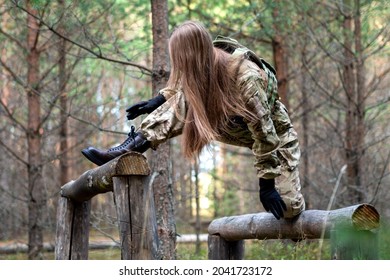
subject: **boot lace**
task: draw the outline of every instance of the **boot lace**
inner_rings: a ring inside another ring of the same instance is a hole
[[[109,149],[107,152],[113,151],[117,151],[122,149],[129,145],[130,143],[134,141],[134,140],[137,135],[137,133],[135,131],[135,127],[133,126],[131,126],[131,130],[128,134],[128,138],[121,144],[120,145]]]

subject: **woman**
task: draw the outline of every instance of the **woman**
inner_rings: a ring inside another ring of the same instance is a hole
[[[186,157],[198,156],[203,148],[213,140],[235,145],[248,147],[253,151],[260,189],[260,199],[266,211],[271,211],[275,218],[292,218],[304,210],[305,206],[300,190],[298,167],[300,153],[298,140],[285,107],[277,98],[277,83],[273,70],[264,60],[251,59],[255,55],[235,41],[234,47],[230,44],[225,44],[220,40],[213,42],[210,35],[201,23],[188,21],[177,27],[169,41],[169,49],[171,64],[171,74],[166,87],[155,98],[135,104],[127,109],[127,119],[133,119],[142,114],[149,113],[136,132],[132,129],[126,141],[122,144],[106,151],[90,147],[81,151],[87,158],[98,165],[102,165],[112,159],[129,151],[145,152],[149,148],[155,149],[161,143],[178,135],[182,135],[183,152]]]

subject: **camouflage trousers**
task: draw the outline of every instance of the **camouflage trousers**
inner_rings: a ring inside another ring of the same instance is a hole
[[[277,152],[281,162],[281,171],[279,176],[275,180],[277,190],[288,207],[284,214],[284,218],[291,218],[302,212],[305,208],[305,204],[304,199],[301,193],[301,187],[299,177],[298,164],[300,153],[297,134],[291,125],[276,126],[277,133],[280,140],[280,147]],[[173,137],[180,135],[183,129],[187,107],[183,92],[179,91],[172,97],[145,118],[138,129],[138,130],[147,140],[151,142],[151,148],[156,149],[158,145]],[[286,124],[286,120],[290,121],[285,108],[278,100],[275,108],[280,111],[273,112],[273,122],[277,124],[281,121]],[[228,137],[225,139],[218,139],[218,141],[240,146],[250,146],[242,143],[248,143],[247,139],[238,143],[231,142],[233,138]],[[250,131],[243,133],[250,138]],[[278,130],[279,127],[286,127]]]

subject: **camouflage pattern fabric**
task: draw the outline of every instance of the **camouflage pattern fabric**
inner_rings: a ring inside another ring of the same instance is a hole
[[[279,100],[277,93],[277,81],[273,72],[266,68],[261,69],[253,62],[245,60],[239,68],[237,81],[247,108],[257,116],[256,122],[250,122],[238,116],[232,118],[229,132],[222,135],[217,141],[233,145],[251,148],[255,158],[254,165],[257,171],[257,176],[262,178],[269,179],[275,178],[276,188],[287,205],[288,210],[284,213],[286,218],[290,218],[298,214],[305,209],[304,199],[300,191],[301,188],[299,178],[298,165],[300,157],[300,152],[297,134],[291,122],[286,108]],[[151,142],[154,149],[161,143],[168,139],[181,134],[188,105],[183,94],[180,89],[171,89],[165,88],[159,92],[168,100],[144,119],[138,130]],[[238,58],[240,54],[234,53]]]

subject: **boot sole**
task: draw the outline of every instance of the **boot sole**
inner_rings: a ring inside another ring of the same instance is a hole
[[[80,152],[90,161],[99,166],[100,166],[106,163],[107,162],[103,162],[87,149],[85,149]]]

